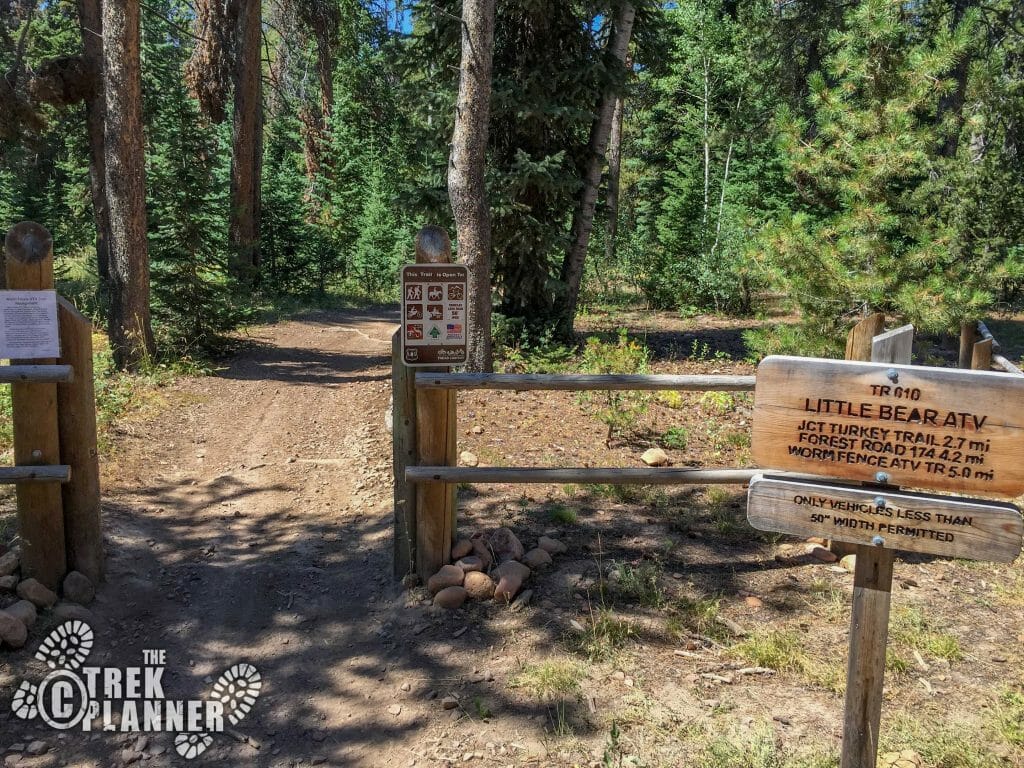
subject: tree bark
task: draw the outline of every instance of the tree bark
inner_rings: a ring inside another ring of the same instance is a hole
[[[605,256],[608,263],[613,262],[616,254],[616,242],[618,218],[621,160],[621,152],[624,111],[624,96],[620,95],[616,100],[612,120],[607,157],[608,166],[606,196],[607,219],[606,230]]]
[[[489,372],[493,366],[491,342],[491,223],[485,185],[485,169],[491,89],[495,0],[464,0],[462,8],[462,37],[460,81],[447,182],[449,195],[456,226],[459,258],[469,269],[467,318],[469,347],[467,370]]]
[[[259,235],[261,200],[262,130],[263,122],[261,59],[261,0],[240,0],[236,25],[236,54],[234,66],[234,102],[231,183],[231,213],[229,227],[229,237],[232,254],[231,266],[233,274],[244,283],[251,284],[255,282],[260,262]]]
[[[597,107],[597,113],[592,124],[588,150],[589,158],[583,174],[583,185],[573,219],[569,245],[561,271],[561,280],[565,288],[565,298],[562,320],[562,329],[567,335],[572,333],[587,252],[605,157],[609,139],[614,108],[618,95],[614,87],[609,87],[601,94]],[[624,66],[635,17],[635,6],[630,2],[623,2],[619,7],[614,18],[613,29],[607,45],[606,58],[611,66]]]
[[[115,362],[119,367],[135,368],[154,353],[155,345],[150,322],[149,297],[149,267],[145,199],[145,172],[140,61],[140,6],[138,0],[104,0],[102,16],[103,35],[105,114],[104,133],[106,195],[110,222],[110,301],[109,329]]]
[[[109,269],[110,220],[107,206],[105,182],[106,166],[104,152],[104,120],[105,111],[103,77],[102,9],[100,0],[78,0],[78,9],[83,48],[83,59],[90,72],[94,73],[96,86],[85,102],[86,126],[89,151],[90,191],[96,230],[95,246],[96,250],[97,271],[102,285],[108,287],[110,274]]]

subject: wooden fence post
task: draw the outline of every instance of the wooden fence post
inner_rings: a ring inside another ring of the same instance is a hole
[[[976,342],[973,346],[971,362],[970,367],[974,370],[991,371],[993,355],[993,339],[989,338]]]
[[[852,606],[841,762],[841,768],[875,768],[876,763],[883,691],[894,557],[894,550],[872,546],[857,545]],[[876,337],[872,346],[872,362],[910,364],[914,327],[908,325]]]
[[[392,337],[392,424],[394,491],[394,574],[398,579],[415,572],[416,530],[416,502],[417,486],[405,479],[406,467],[417,464],[415,373],[402,362],[402,328],[398,329]]]
[[[449,560],[456,527],[455,485],[442,482],[428,482],[420,485],[416,492],[416,540],[415,551],[416,573],[425,581]],[[424,465],[453,466],[456,462],[456,393],[451,390],[422,390],[415,390],[417,463]],[[444,230],[435,226],[426,226],[416,235],[416,263],[451,263],[451,240]],[[418,372],[448,372],[448,367],[420,368]]]
[[[103,542],[102,537],[96,415],[93,369],[92,324],[65,298],[57,297],[61,352],[60,362],[72,366],[75,375],[71,382],[57,385],[57,407],[61,462],[71,467],[70,481],[62,486],[63,510],[68,569],[81,572],[97,585],[102,578],[104,570]]]
[[[867,316],[862,319],[849,331],[846,346],[845,359],[866,362],[872,361],[872,342],[874,337],[884,332],[885,315],[879,312]]]
[[[66,556],[61,487],[56,483],[18,483],[17,488],[17,512],[21,542],[21,565],[23,577],[36,579],[55,591],[66,572]],[[57,406],[57,385],[46,383],[13,383],[12,388],[14,459],[16,465],[60,465]],[[31,222],[22,222],[9,229],[5,242],[5,268],[7,287],[13,290],[41,290],[54,288],[52,238],[46,228]],[[54,364],[52,358],[11,363]]]
[[[963,322],[961,328],[958,363],[958,368],[972,368],[972,354],[974,345],[978,338],[977,321]]]

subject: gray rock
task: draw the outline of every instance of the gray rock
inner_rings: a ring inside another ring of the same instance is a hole
[[[53,618],[62,621],[75,619],[84,621],[93,626],[95,622],[95,615],[88,609],[76,603],[64,602],[60,602],[52,609],[51,614]]]
[[[475,467],[479,465],[479,459],[472,451],[462,451],[459,456],[460,464],[464,466]]]
[[[465,572],[476,571],[483,571],[483,561],[479,557],[471,555],[470,556],[463,557],[454,564]]]
[[[565,553],[569,548],[563,543],[557,540],[547,536],[541,536],[538,541],[538,547],[552,555],[561,554]]]
[[[49,751],[49,747],[45,742],[38,740],[30,742],[26,750],[26,753],[33,756],[37,756],[45,754]]]
[[[0,577],[0,592],[14,592],[19,581],[18,576],[12,574],[8,576]]]
[[[63,584],[63,591],[65,599],[83,605],[87,605],[92,602],[95,597],[95,588],[90,579],[83,574],[77,571],[71,571],[65,578]]]
[[[27,600],[21,600],[5,609],[7,613],[21,620],[26,626],[26,628],[31,628],[37,619],[37,611],[35,605]]]
[[[0,642],[4,643],[13,648],[20,648],[26,643],[28,631],[24,622],[19,618],[11,614],[6,611],[0,610]]]
[[[481,534],[477,534],[471,539],[473,555],[479,557],[483,563],[483,569],[486,571],[493,562],[494,556],[486,538]]]
[[[12,551],[0,556],[0,576],[8,576],[17,571],[20,565],[20,559],[18,553]]]
[[[463,605],[467,597],[467,590],[461,586],[451,586],[439,591],[434,598],[434,605],[450,610],[459,608]]]
[[[503,527],[494,531],[489,535],[488,540],[496,558],[500,562],[504,562],[508,560],[517,560],[521,559],[526,550],[516,535],[509,528]]]
[[[447,710],[451,710],[455,709],[459,706],[459,702],[457,698],[453,696],[447,696],[442,699],[441,704],[443,709]]]
[[[439,571],[428,579],[427,586],[430,592],[435,595],[442,590],[449,587],[462,585],[464,578],[464,573],[462,569],[455,565],[448,564],[442,566]]]
[[[471,540],[467,539],[459,539],[452,548],[452,556],[453,560],[458,560],[465,557],[473,552],[473,544]]]
[[[552,557],[548,552],[541,548],[537,547],[524,554],[522,558],[522,563],[532,569],[538,569],[546,566],[552,564]]]
[[[31,602],[38,607],[43,608],[49,608],[57,602],[57,595],[35,579],[27,579],[22,581],[18,584],[17,591],[18,596]]]

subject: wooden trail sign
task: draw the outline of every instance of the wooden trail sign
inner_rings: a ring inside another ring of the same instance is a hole
[[[1021,552],[1023,527],[1020,511],[1012,505],[955,498],[789,480],[760,476],[751,481],[748,493],[748,520],[755,529],[803,536],[820,536],[850,543],[961,558],[1012,563]]]
[[[403,361],[408,366],[445,366],[465,364],[468,352],[467,313],[468,299],[468,268],[464,265],[442,264],[417,264],[405,266],[402,270],[402,339]]]
[[[1003,373],[777,356],[764,358],[757,370],[751,456],[762,467],[877,483],[1008,497],[1024,494],[1024,377]]]

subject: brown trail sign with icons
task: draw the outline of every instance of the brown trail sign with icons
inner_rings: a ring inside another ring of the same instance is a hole
[[[466,363],[468,349],[467,310],[468,268],[464,265],[442,264],[410,264],[402,269],[402,360],[408,366],[447,366]]]
[[[1003,373],[775,356],[764,359],[757,370],[751,456],[759,466],[863,481],[959,492],[975,492],[1011,498],[1024,493],[1024,382],[1024,377]]]
[[[1021,552],[1022,520],[1019,510],[1012,505],[955,498],[789,480],[761,476],[751,480],[748,496],[748,520],[755,529],[805,536],[823,536],[850,543],[960,558],[1011,563]]]

